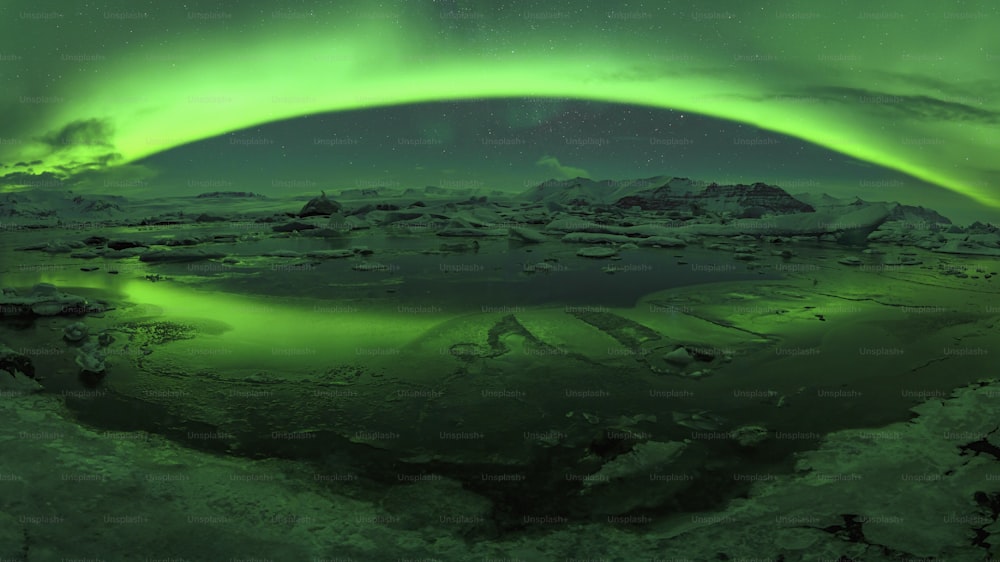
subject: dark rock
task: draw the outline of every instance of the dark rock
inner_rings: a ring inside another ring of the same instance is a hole
[[[163,241],[163,245],[170,247],[185,246],[192,246],[200,244],[201,240],[194,238],[185,238],[181,239],[171,239]]]
[[[266,257],[294,258],[302,257],[300,253],[292,250],[275,250],[261,253],[261,256]]]
[[[355,255],[355,251],[348,249],[338,249],[336,250],[319,250],[307,252],[306,255],[308,258],[319,259],[335,259],[351,257]]]
[[[48,283],[37,283],[33,288],[32,292],[34,296],[41,297],[56,297],[59,293],[57,288],[55,285]]]
[[[141,247],[137,247],[135,248],[128,248],[120,251],[107,249],[101,256],[108,259],[126,259],[138,256],[149,249]]]
[[[463,253],[468,252],[478,252],[480,248],[479,241],[474,240],[470,243],[445,243],[440,245],[439,248],[441,252]]]
[[[321,196],[312,199],[298,212],[298,217],[303,218],[313,216],[327,216],[340,211],[341,206],[338,202],[328,199],[325,192],[321,192]]]
[[[34,367],[29,357],[23,354],[15,352],[14,350],[1,343],[0,344],[0,370],[4,370],[16,377],[16,373],[19,372],[33,379],[35,375]]]
[[[203,250],[153,250],[139,255],[139,261],[146,263],[177,263],[199,261],[210,259],[224,258],[226,254],[218,252],[210,252]]]
[[[137,223],[133,223],[134,225],[143,226],[152,226],[173,225],[182,224],[182,221],[174,218],[152,217],[146,217]]]
[[[121,250],[131,248],[144,248],[149,246],[141,242],[132,240],[113,240],[108,242],[107,243],[107,247],[114,250]]]
[[[298,221],[294,221],[286,224],[272,227],[273,232],[288,232],[308,230],[318,228],[311,224],[303,223]]]
[[[221,198],[225,197],[242,198],[263,198],[264,196],[256,194],[252,192],[232,191],[218,191],[214,192],[203,193],[196,196],[198,198]]]
[[[204,213],[202,213],[195,218],[195,222],[203,223],[212,222],[224,222],[228,220],[227,218],[219,216],[211,215]]]

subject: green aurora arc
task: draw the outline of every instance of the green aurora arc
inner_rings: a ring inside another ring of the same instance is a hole
[[[341,3],[333,13],[304,8],[283,12],[265,4],[242,3],[238,10],[176,6],[79,11],[71,6],[42,8],[28,0],[6,4],[0,49],[3,122],[0,126],[0,175],[26,171],[11,164],[31,161],[30,173],[70,176],[79,171],[125,164],[183,144],[274,121],[316,113],[443,100],[512,97],[555,97],[635,104],[683,110],[741,122],[788,135],[960,192],[983,204],[1000,208],[1000,100],[1000,44],[998,8],[990,1],[964,3],[959,12],[936,2],[901,2],[873,11],[869,2],[853,0],[833,8],[797,2],[770,2],[763,8],[736,1],[714,3],[710,11],[654,6],[581,11],[571,3],[462,3],[388,2],[374,12],[363,3]]]

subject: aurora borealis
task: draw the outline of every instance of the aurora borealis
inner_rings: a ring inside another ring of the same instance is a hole
[[[0,560],[363,560],[367,561],[728,560],[1000,560],[1000,427],[1000,157],[1000,3],[996,0],[710,0],[281,0],[0,0],[0,494]]]
[[[133,162],[186,144],[285,119],[321,113],[440,101],[522,97],[613,102],[662,108],[728,120],[788,136],[960,193],[991,207],[999,206],[1000,101],[996,100],[1000,38],[996,33],[999,11],[992,2],[935,3],[891,2],[876,6],[857,0],[821,5],[799,2],[628,3],[609,7],[568,2],[363,2],[266,4],[259,2],[108,2],[93,4],[11,1],[0,7],[4,29],[0,39],[0,172],[7,186],[31,185],[126,169]],[[560,163],[588,170],[587,161]],[[534,163],[558,155],[531,154]],[[719,175],[740,175],[740,169],[721,169]]]

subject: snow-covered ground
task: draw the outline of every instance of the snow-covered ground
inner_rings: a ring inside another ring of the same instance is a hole
[[[791,196],[759,183],[746,198],[738,189],[671,177],[621,182],[552,181],[518,196],[451,195],[436,189],[277,198],[238,192],[141,200],[43,192],[7,194],[0,198],[2,277],[0,340],[0,437],[6,444],[0,475],[1,557],[29,560],[104,558],[127,547],[149,559],[560,560],[586,555],[606,560],[751,558],[807,560],[987,557],[998,509],[990,479],[995,386],[974,384],[995,366],[998,232],[991,224],[954,225],[930,209],[806,194]]]

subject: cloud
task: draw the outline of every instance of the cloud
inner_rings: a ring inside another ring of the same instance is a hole
[[[115,150],[112,142],[113,128],[107,120],[97,119],[83,119],[70,122],[63,126],[34,138],[37,147],[47,152],[43,158],[16,162],[7,173],[0,172],[0,190],[6,191],[30,188],[73,188],[99,192],[118,191],[124,188],[141,188],[146,186],[146,180],[155,176],[155,172],[142,165],[121,165],[122,156]]]
[[[64,186],[75,185],[77,178],[85,181],[93,179],[94,175],[118,166],[123,158],[111,141],[114,131],[109,121],[104,119],[81,119],[72,121],[58,128],[32,138],[32,153],[44,152],[42,157],[26,161],[22,160],[5,167],[12,169],[0,174],[0,186],[11,188]],[[133,175],[149,176],[147,171],[128,170]]]
[[[44,172],[40,174],[36,174],[23,172],[16,172],[0,176],[0,192],[31,188],[41,189],[42,188],[61,188],[67,185],[63,178],[50,172]]]
[[[590,173],[583,169],[570,166],[566,166],[562,164],[554,156],[544,155],[535,164],[546,167],[558,174],[560,178],[566,179],[580,177],[590,178]]]
[[[990,78],[963,80],[959,82],[930,76],[890,71],[874,71],[880,76],[897,82],[909,88],[922,89],[926,91],[944,93],[946,98],[956,98],[956,100],[994,98],[1000,91],[1000,81]]]
[[[53,152],[59,152],[65,150],[71,150],[76,147],[82,146],[94,146],[106,148],[114,148],[110,140],[113,134],[113,128],[107,120],[97,119],[85,119],[71,122],[56,131],[50,131],[37,139],[50,146]]]
[[[73,175],[71,179],[72,188],[76,191],[98,193],[102,194],[127,191],[130,195],[142,191],[148,191],[154,189],[149,181],[159,176],[158,172],[145,165],[139,164],[123,164],[125,165],[110,166],[81,171]]]
[[[960,121],[994,124],[1000,123],[1000,112],[984,109],[959,101],[944,100],[925,95],[902,95],[859,88],[843,87],[821,87],[813,89],[807,93],[826,100],[859,106],[862,105],[887,112],[892,112],[923,120],[955,122]]]

